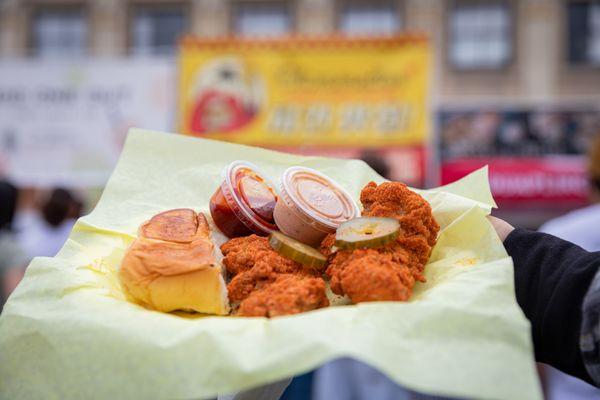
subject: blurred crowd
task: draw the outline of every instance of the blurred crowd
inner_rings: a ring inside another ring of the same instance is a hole
[[[33,258],[38,256],[49,257],[55,256],[64,244],[77,218],[81,216],[83,208],[83,201],[75,192],[62,188],[55,188],[51,190],[20,189],[9,181],[4,180],[0,182],[0,311],[7,298],[21,280],[27,266]]]

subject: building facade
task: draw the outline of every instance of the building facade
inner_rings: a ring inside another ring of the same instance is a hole
[[[127,64],[129,73],[148,60],[158,60],[174,71],[178,37],[189,34],[204,38],[231,37],[326,36],[330,35],[365,36],[391,35],[406,32],[425,33],[432,41],[433,59],[430,112],[433,118],[433,153],[427,171],[429,185],[447,182],[481,165],[490,164],[492,189],[505,210],[503,199],[515,200],[513,209],[523,213],[513,219],[533,228],[550,216],[581,205],[586,201],[587,185],[583,155],[591,137],[600,132],[600,0],[104,0],[0,0],[0,65],[6,61],[39,61],[38,67],[49,65],[40,61],[55,60],[75,64],[80,60],[118,60],[120,65]],[[16,138],[16,130],[23,129],[21,119],[14,117],[4,129],[5,137]],[[400,169],[406,169],[406,162],[394,158]]]
[[[75,58],[86,56],[115,57],[133,57],[146,54],[173,57],[177,37],[185,33],[206,37],[237,35],[254,36],[347,34],[352,35],[383,35],[406,31],[426,33],[434,43],[434,79],[432,92],[434,105],[453,105],[476,102],[511,105],[600,102],[600,2],[577,0],[492,0],[484,1],[462,0],[299,0],[289,1],[267,0],[192,0],[184,1],[172,0],[0,0],[0,59],[39,57]]]

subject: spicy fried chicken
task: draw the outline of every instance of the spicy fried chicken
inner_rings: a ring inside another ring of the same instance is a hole
[[[277,276],[273,282],[258,289],[250,294],[241,304],[239,310],[239,315],[250,316],[257,316],[270,317],[293,314],[304,312],[328,306],[329,304],[325,291],[325,282],[320,278],[294,274],[282,274]]]
[[[392,217],[399,220],[406,237],[420,236],[427,240],[430,247],[433,247],[436,243],[439,226],[433,216],[431,208],[428,202],[422,197],[408,188],[406,185],[400,182],[388,182],[378,185],[373,182],[371,182],[365,186],[361,192],[360,199],[364,209],[361,215],[372,217]]]
[[[292,314],[327,306],[328,304],[325,294],[325,285],[317,270],[304,268],[301,264],[283,257],[270,247],[267,238],[254,235],[250,236],[232,239],[220,247],[224,256],[223,263],[229,274],[233,277],[227,287],[230,301],[234,303],[240,303],[238,314],[246,316],[268,316]]]
[[[372,249],[342,250],[331,254],[331,248],[335,240],[333,235],[327,236],[321,244],[321,251],[330,258],[326,274],[330,279],[331,288],[334,293],[348,296],[353,303],[368,301],[378,301],[389,300],[404,301],[409,300],[415,281],[425,281],[423,271],[437,238],[439,227],[432,214],[431,207],[423,198],[400,182],[389,182],[378,185],[371,181],[361,192],[361,201],[364,207],[363,216],[396,218],[400,223],[400,232],[396,240],[383,246]]]

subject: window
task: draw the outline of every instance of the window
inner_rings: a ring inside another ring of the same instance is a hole
[[[186,31],[187,24],[183,5],[149,5],[147,6],[135,6],[133,12],[133,20],[131,26],[131,37],[132,53],[135,55],[173,55],[176,51],[178,38]]]
[[[600,1],[577,1],[568,4],[568,56],[570,64],[579,64],[600,65]]]
[[[490,69],[501,68],[509,62],[512,53],[511,34],[511,22],[510,11],[506,2],[490,1],[460,1],[454,3],[449,16],[449,59],[452,65],[459,69]]]
[[[45,7],[37,10],[34,14],[32,24],[32,31],[31,36],[34,55],[43,57],[74,56],[81,56],[86,53],[87,35],[87,25],[82,7]]]
[[[359,0],[348,0],[343,2],[341,13],[340,30],[346,34],[365,35],[389,35],[398,32],[401,26],[400,13],[399,15],[397,0],[379,1],[375,0],[371,1]]]
[[[235,33],[245,36],[267,36],[284,35],[288,33],[292,30],[292,24],[288,2],[282,1],[252,1],[248,2],[242,1],[234,4],[234,11],[233,20]]]

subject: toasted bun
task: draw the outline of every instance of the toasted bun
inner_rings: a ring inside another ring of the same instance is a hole
[[[229,314],[229,306],[223,268],[215,257],[215,248],[210,239],[210,228],[203,213],[197,213],[190,209],[175,209],[158,214],[140,227],[137,238],[127,252],[123,260],[119,274],[122,283],[129,295],[137,302],[149,308],[165,312],[177,310],[185,310],[211,314]]]

